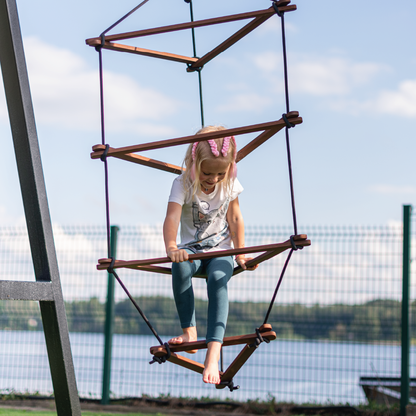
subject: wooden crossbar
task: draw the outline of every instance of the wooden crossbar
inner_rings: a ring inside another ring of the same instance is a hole
[[[230,47],[263,23],[276,13],[273,7],[267,9],[231,15],[165,26],[105,36],[103,44],[101,37],[91,38],[86,40],[86,44],[93,47],[100,46],[105,49],[136,54],[178,62],[189,64],[188,72],[200,68]],[[195,58],[164,52],[152,50],[127,45],[112,43],[118,41],[183,30],[243,20],[254,19],[247,24],[215,48],[200,58]],[[289,5],[290,0],[279,0],[276,4],[280,12],[288,12],[296,10],[296,5]]]
[[[276,121],[258,124],[193,135],[147,143],[124,147],[116,148],[109,147],[107,156],[116,158],[143,165],[172,173],[179,174],[183,172],[182,168],[176,165],[152,159],[137,154],[134,152],[158,149],[192,143],[199,141],[205,141],[222,137],[234,136],[263,131],[237,153],[236,162],[240,161],[274,135],[286,126],[285,122],[282,118]],[[104,152],[106,145],[99,144],[92,147],[91,159],[96,159],[100,158]],[[302,119],[297,111],[292,111],[287,114],[288,120],[294,125],[302,123]]]
[[[244,345],[243,349],[236,358],[230,365],[224,373],[220,372],[221,382],[230,382],[235,375],[249,358],[257,349],[251,346],[256,341],[257,333],[252,334],[229,337],[224,338],[222,346],[225,347],[233,345]],[[168,345],[172,356],[167,360],[173,363],[202,374],[204,370],[204,365],[196,361],[177,354],[177,352],[185,352],[195,350],[207,349],[207,344],[205,339],[200,341],[188,342],[181,344],[176,344]],[[271,324],[264,324],[259,328],[262,338],[271,341],[276,339],[276,334],[272,329]],[[167,355],[167,349],[163,346],[154,346],[150,348],[150,352],[153,356],[160,357]],[[216,388],[220,389],[227,386],[226,385],[216,385]]]
[[[247,263],[248,267],[258,264],[275,256],[288,249],[293,248],[290,239],[282,243],[278,243],[267,245],[254,246],[228,250],[213,251],[188,255],[190,260],[207,259],[215,257],[222,257],[234,255],[259,253],[260,252],[265,252]],[[126,261],[120,260],[116,260],[112,268],[127,268],[155,272],[169,274],[171,269],[154,266],[157,264],[172,263],[169,257],[158,258],[139,260]],[[303,234],[294,237],[297,246],[308,246],[312,243],[307,239],[307,235]],[[112,259],[104,258],[98,260],[97,270],[106,270],[110,265]],[[234,274],[240,273],[243,269],[239,266],[234,269]],[[197,277],[206,277],[204,276],[194,276]]]

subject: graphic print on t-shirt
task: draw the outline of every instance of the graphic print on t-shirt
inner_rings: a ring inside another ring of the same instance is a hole
[[[193,202],[192,207],[193,224],[196,229],[195,235],[194,236],[195,240],[186,244],[186,246],[199,250],[209,249],[217,246],[228,237],[228,225],[226,221],[226,215],[229,204],[229,198],[226,199],[223,204],[218,208],[210,211],[210,206],[208,202],[204,201],[200,201],[200,204]]]

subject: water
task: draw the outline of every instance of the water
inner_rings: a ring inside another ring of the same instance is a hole
[[[170,363],[148,365],[151,358],[149,347],[157,344],[153,336],[115,335],[113,341],[112,376],[110,389],[112,397],[138,397],[144,394],[155,397],[169,394],[175,397],[207,397],[238,400],[257,399],[266,400],[273,396],[279,401],[303,403],[308,402],[323,402],[356,404],[366,401],[359,383],[360,376],[400,376],[400,346],[310,341],[277,340],[268,344],[262,344],[236,376],[233,382],[241,386],[239,390],[231,392],[227,389],[217,390],[212,386],[203,384],[200,375]],[[0,392],[12,391],[47,394],[53,393],[43,333],[24,331],[0,331]],[[72,333],[70,337],[78,389],[81,397],[101,398],[102,363],[104,339],[102,334]],[[232,346],[224,349],[224,368],[228,366],[243,346]],[[203,362],[205,352],[201,351],[190,358]],[[411,363],[415,354],[415,348],[411,349]]]

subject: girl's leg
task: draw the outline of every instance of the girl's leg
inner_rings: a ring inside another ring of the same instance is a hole
[[[206,339],[207,343],[214,341],[222,343],[225,331],[228,315],[228,294],[227,285],[233,273],[234,265],[233,257],[230,256],[226,257],[214,258],[207,261],[205,265],[207,276],[208,306],[208,318]]]
[[[192,283],[192,277],[198,270],[201,264],[202,263],[198,260],[191,263],[189,261],[180,263],[172,263],[172,283],[175,302],[183,332],[183,335],[171,339],[169,342],[173,344],[179,344],[185,342],[196,341],[197,335],[195,319],[194,298]]]
[[[227,257],[215,258],[208,261],[205,268],[207,275],[207,286],[209,302],[208,307],[208,315],[207,334],[206,339],[208,346],[205,362],[205,368],[203,374],[203,381],[207,383],[219,384],[220,380],[218,365],[221,347],[225,331],[228,315],[228,297],[227,284],[231,277],[233,272],[234,264],[233,257]]]

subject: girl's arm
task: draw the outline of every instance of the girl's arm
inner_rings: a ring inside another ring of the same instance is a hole
[[[230,203],[227,213],[227,221],[229,225],[231,237],[233,242],[234,248],[241,248],[245,247],[244,226],[244,222],[239,203],[238,197]],[[246,258],[244,254],[242,255],[238,255],[236,258],[237,263],[245,270],[254,270],[259,266],[257,265],[253,266],[248,269],[245,263],[253,258]]]
[[[182,212],[182,206],[174,202],[169,202],[165,219],[163,227],[163,233],[166,251],[169,258],[174,262],[182,262],[188,260],[188,253],[182,249],[178,249],[176,241],[181,216]]]

